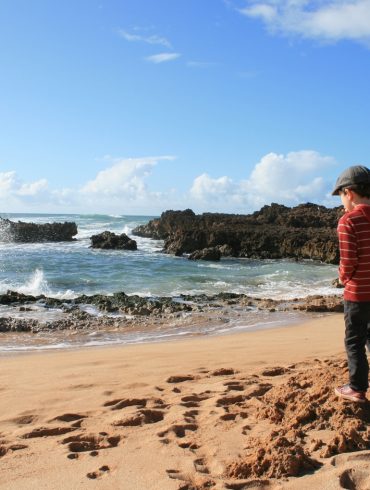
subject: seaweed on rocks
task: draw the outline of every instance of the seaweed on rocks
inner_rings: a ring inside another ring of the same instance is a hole
[[[254,298],[243,294],[229,293],[221,293],[214,295],[181,295],[177,298],[169,297],[143,297],[136,295],[128,295],[123,292],[118,292],[111,295],[82,295],[74,299],[61,299],[49,297],[42,295],[36,296],[26,295],[12,291],[0,295],[0,304],[24,312],[32,310],[31,306],[35,305],[37,309],[48,308],[58,309],[65,315],[63,319],[40,322],[30,318],[1,318],[0,323],[0,331],[28,331],[74,329],[78,330],[95,328],[99,325],[110,326],[117,322],[124,323],[126,317],[131,318],[133,323],[152,318],[157,318],[165,321],[175,317],[180,317],[184,314],[201,314],[219,311],[231,316],[236,313],[262,310],[272,312],[280,311],[323,312],[334,312],[343,311],[343,301],[341,296],[322,296],[318,295],[298,300],[277,300],[265,298]],[[82,308],[89,304],[103,314],[97,319],[96,315],[87,313]],[[116,318],[112,324],[110,316]],[[224,314],[221,319],[225,321]]]

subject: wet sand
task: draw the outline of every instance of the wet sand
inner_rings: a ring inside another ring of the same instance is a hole
[[[202,337],[173,342],[25,355],[0,359],[0,489],[78,489],[177,490],[270,488],[275,489],[309,489],[370,488],[369,405],[361,407],[335,398],[332,388],[347,380],[343,343],[344,326],[342,314],[327,315],[300,325],[214,337]]]

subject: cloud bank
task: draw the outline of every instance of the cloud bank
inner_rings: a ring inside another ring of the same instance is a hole
[[[180,193],[174,188],[155,190],[150,188],[150,177],[164,161],[176,165],[176,157],[169,155],[122,159],[105,158],[106,167],[78,188],[50,189],[47,181],[43,179],[32,182],[23,182],[14,171],[0,172],[0,212],[60,212],[133,214],[156,215],[167,209],[180,209],[191,208],[198,212],[229,212],[248,213],[258,209],[264,205],[276,202],[291,206],[306,202],[314,202],[327,205],[339,205],[336,199],[329,195],[335,180],[325,178],[325,174],[339,174],[341,170],[333,157],[320,155],[317,151],[305,150],[284,154],[270,153],[265,155],[253,167],[244,180],[234,180],[227,175],[219,176],[212,176],[206,173],[195,176],[187,191]]]
[[[245,7],[238,9],[240,13],[248,17],[261,19],[271,32],[296,35],[307,38],[330,41],[351,40],[369,43],[370,39],[370,0],[316,0],[312,1],[304,0],[265,0],[261,2],[252,0],[247,2]]]
[[[266,204],[277,202],[292,206],[304,202],[312,201],[330,204],[328,197],[332,184],[319,175],[323,170],[336,165],[335,161],[332,157],[322,156],[316,151],[301,151],[299,152],[291,152],[286,155],[271,153],[264,156],[255,166],[247,179],[236,182],[225,176],[213,179],[209,175],[204,174],[196,178],[190,190],[190,194],[193,200],[204,206],[207,202],[212,203],[221,203],[229,208],[255,210]]]

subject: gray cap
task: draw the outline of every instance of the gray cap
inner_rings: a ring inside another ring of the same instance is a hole
[[[363,166],[352,166],[343,171],[337,179],[332,195],[338,195],[340,190],[347,187],[350,187],[357,184],[370,184],[370,171],[367,167]]]

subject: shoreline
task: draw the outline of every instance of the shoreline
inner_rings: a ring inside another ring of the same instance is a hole
[[[124,340],[112,340],[111,342],[102,340],[94,340],[90,345],[86,343],[82,343],[84,338],[82,333],[80,342],[74,338],[72,344],[60,346],[60,343],[43,346],[37,342],[29,348],[9,350],[0,350],[0,360],[14,356],[34,354],[42,354],[62,352],[76,352],[84,350],[113,349],[135,346],[184,342],[199,339],[208,339],[253,333],[254,332],[294,328],[312,321],[335,315],[337,314],[332,312],[326,313],[309,313],[297,312],[294,317],[288,319],[283,317],[274,321],[272,315],[272,320],[249,326],[247,325],[236,326],[219,330],[215,329],[211,331],[204,331],[202,327],[198,325],[199,331],[162,334],[159,338],[152,338],[128,342]],[[66,342],[65,331],[59,332],[60,336],[55,339]],[[25,333],[17,332],[14,334],[23,338]],[[29,334],[37,341],[35,334]],[[104,337],[104,330],[99,332]],[[143,330],[139,332],[143,336]],[[8,332],[4,335],[10,335]],[[162,337],[169,337],[165,339]]]
[[[337,312],[342,310],[342,298],[338,296],[314,296],[293,300],[278,300],[255,298],[240,294],[224,293],[212,296],[183,296],[181,301],[171,301],[167,298],[160,298],[152,302],[145,298],[134,297],[119,293],[113,296],[100,295],[82,298],[74,302],[66,303],[51,298],[26,296],[18,293],[10,292],[0,297],[0,325],[2,344],[0,351],[0,357],[7,357],[20,354],[26,351],[67,350],[115,345],[158,343],[204,336],[208,337],[277,328],[282,325],[287,326],[304,323],[317,315]]]
[[[0,399],[0,488],[16,490],[75,488],[177,490],[226,489],[245,488],[294,489],[324,488],[328,479],[337,479],[351,466],[359,476],[369,451],[363,451],[360,446],[342,452],[332,441],[347,429],[351,406],[334,397],[332,388],[345,378],[343,338],[344,334],[343,315],[328,315],[296,326],[210,337],[198,337],[171,342],[52,352],[1,358],[0,387],[2,395]],[[248,463],[258,449],[265,451],[265,458],[270,458],[269,472],[248,475]],[[287,400],[282,422],[277,422],[270,410],[275,406],[276,400]],[[310,457],[318,466],[309,471],[296,460],[293,451],[301,452],[306,463]],[[317,418],[296,417],[308,407],[317,411]],[[320,410],[327,409],[325,427],[318,433],[318,424],[324,424]],[[275,443],[280,436],[287,441],[284,448]],[[297,465],[299,480],[288,472]],[[363,435],[360,428],[354,440]],[[352,457],[354,450],[358,451],[358,459]]]

